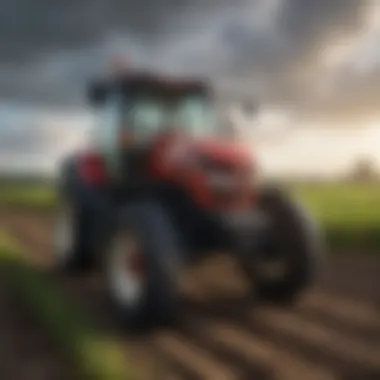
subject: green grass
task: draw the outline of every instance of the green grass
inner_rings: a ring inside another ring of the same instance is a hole
[[[124,380],[131,377],[126,377],[125,359],[117,342],[92,328],[92,323],[86,315],[74,306],[70,299],[32,267],[28,265],[21,247],[7,235],[3,233],[0,237],[0,259],[1,275],[5,276],[12,290],[41,324],[49,335],[54,339],[62,353],[69,358],[81,379],[96,380]]]
[[[295,186],[293,191],[312,211],[315,214],[327,236],[328,241],[332,247],[341,248],[361,248],[376,249],[380,248],[380,184],[335,184],[325,185],[306,185]]]
[[[302,200],[315,214],[327,236],[329,244],[334,248],[338,249],[357,248],[380,249],[380,183],[364,184],[334,183],[336,184],[317,184],[289,185],[292,192]],[[36,209],[52,209],[56,201],[56,195],[51,186],[35,184],[24,186],[13,184],[7,184],[3,186],[0,183],[0,205],[4,204]]]
[[[0,205],[25,207],[32,208],[49,208],[55,205],[56,199],[56,195],[52,186],[41,184],[30,184],[4,183],[0,183]]]

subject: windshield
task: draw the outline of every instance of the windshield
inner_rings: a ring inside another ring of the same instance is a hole
[[[169,128],[183,131],[195,136],[208,136],[216,133],[216,118],[214,110],[208,99],[200,95],[185,95],[174,99],[154,96],[142,96],[138,97],[131,102],[126,102],[126,106],[124,112],[124,118],[129,128],[132,128],[134,133],[138,136],[143,137],[147,137],[151,136],[157,132]]]

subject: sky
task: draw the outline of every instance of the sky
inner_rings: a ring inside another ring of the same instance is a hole
[[[88,124],[84,88],[89,79],[105,70],[111,57],[120,53],[128,56],[134,65],[171,73],[204,75],[213,79],[218,93],[228,101],[239,99],[256,99],[267,116],[274,109],[279,113],[296,115],[291,120],[294,125],[306,127],[312,123],[337,127],[372,128],[374,119],[379,118],[380,69],[380,0],[132,0],[68,0],[64,1],[40,0],[0,0],[0,166],[22,166],[22,161],[37,167],[52,157],[79,143]]]

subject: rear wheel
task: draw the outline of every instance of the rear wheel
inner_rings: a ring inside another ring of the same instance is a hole
[[[130,327],[145,327],[149,325],[170,325],[177,321],[179,314],[179,303],[177,278],[179,269],[178,265],[180,251],[175,232],[162,207],[152,202],[143,202],[128,207],[117,229],[110,240],[109,249],[106,249],[104,259],[104,268],[107,296],[124,322]]]
[[[55,255],[57,271],[71,273],[83,271],[90,268],[90,263],[89,254],[87,249],[89,236],[87,236],[84,216],[76,206],[74,202],[66,197],[61,199],[54,224],[53,241],[53,248]]]
[[[304,207],[293,200],[283,192],[277,189],[263,189],[256,210],[262,214],[266,224],[261,238],[260,252],[253,254],[249,263],[245,268],[252,280],[254,294],[259,300],[286,303],[294,301],[301,293],[309,288],[317,279],[322,266],[323,256],[323,240],[315,221]]]

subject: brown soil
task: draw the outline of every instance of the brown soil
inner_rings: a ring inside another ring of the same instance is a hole
[[[19,380],[75,380],[74,372],[69,370],[69,366],[57,351],[54,345],[45,335],[42,328],[34,320],[30,319],[28,315],[10,293],[5,284],[1,283],[0,290],[0,379]]]
[[[221,256],[210,259],[188,276],[186,287],[188,294],[184,310],[185,318],[183,325],[175,330],[161,331],[142,337],[132,337],[125,333],[105,306],[102,294],[102,287],[97,278],[53,279],[66,289],[81,305],[89,310],[102,327],[120,336],[125,344],[126,357],[140,371],[142,379],[247,379],[314,380],[324,379],[361,380],[380,379],[380,260],[363,254],[354,256],[335,255],[329,261],[327,271],[319,287],[311,292],[296,308],[291,310],[266,306],[247,305],[242,302],[240,277],[234,272],[229,258]],[[35,214],[9,211],[0,218],[23,242],[31,253],[31,262],[47,269],[54,264],[49,241],[50,235],[50,217]]]

